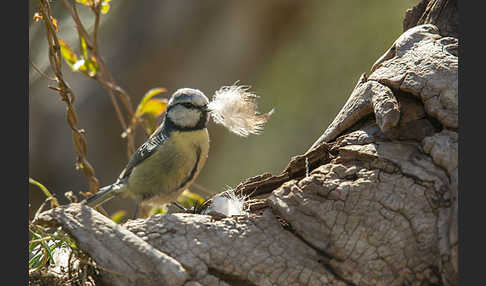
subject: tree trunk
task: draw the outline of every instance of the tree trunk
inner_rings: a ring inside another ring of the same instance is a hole
[[[248,179],[235,188],[238,194],[252,194],[249,215],[224,218],[206,215],[174,213],[130,221],[121,226],[88,207],[74,204],[47,211],[38,216],[36,223],[60,226],[74,238],[82,250],[90,255],[101,269],[101,283],[108,285],[428,285],[458,285],[458,231],[457,227],[458,165],[458,61],[457,2],[449,0],[431,0],[421,2],[406,13],[403,33],[386,53],[372,66],[368,75],[363,74],[350,97],[332,124],[305,154],[293,158],[285,170],[277,176],[264,174]]]

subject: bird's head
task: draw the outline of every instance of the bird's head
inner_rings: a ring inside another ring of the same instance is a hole
[[[205,128],[208,121],[209,120],[207,107],[209,100],[200,90],[188,88],[181,88],[172,95],[169,101],[166,111],[166,118],[173,124],[174,128],[181,130],[193,130]]]

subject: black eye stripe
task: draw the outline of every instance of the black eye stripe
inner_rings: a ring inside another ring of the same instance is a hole
[[[189,102],[180,102],[182,103],[177,103],[173,106],[180,105],[181,105],[189,109],[201,109],[204,107],[198,106],[197,106]]]
[[[187,108],[197,108],[197,107],[190,103],[186,102],[182,103],[180,103],[181,105]]]
[[[181,105],[179,106],[184,106],[185,108],[190,109],[204,110],[206,109],[206,105],[204,106],[197,106],[189,102],[181,102],[173,104],[169,106],[168,106],[166,110],[167,112],[176,106]]]

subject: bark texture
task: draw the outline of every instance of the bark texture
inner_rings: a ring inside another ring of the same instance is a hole
[[[437,26],[441,32],[441,36],[449,36],[457,38],[459,37],[458,26],[458,10],[457,4],[458,0],[422,0],[415,6],[407,10],[405,16],[403,23],[403,27],[404,31],[417,25],[431,23]]]
[[[249,201],[250,214],[226,218],[194,214],[168,214],[130,221],[120,226],[88,207],[76,203],[39,214],[36,223],[63,227],[102,268],[101,283],[108,285],[429,285],[458,285],[458,231],[457,227],[458,167],[458,45],[455,22],[455,1],[423,1],[407,13],[403,27],[421,24],[405,31],[392,46],[371,68],[369,76],[363,75],[342,110],[323,135],[305,154],[292,158],[285,170],[279,175],[264,174],[248,179],[236,187],[236,192],[259,197]],[[420,17],[416,16],[418,10],[423,10]],[[438,22],[439,27],[426,23]],[[444,21],[445,14],[452,22]]]

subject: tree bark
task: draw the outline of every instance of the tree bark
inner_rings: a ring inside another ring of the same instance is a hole
[[[363,75],[343,109],[321,137],[305,154],[293,158],[280,175],[263,174],[246,180],[235,188],[237,194],[251,194],[255,198],[247,202],[251,210],[249,215],[224,218],[206,215],[174,213],[129,221],[121,226],[86,206],[73,204],[42,213],[35,222],[41,224],[61,227],[78,242],[78,246],[101,266],[101,283],[108,285],[458,285],[458,231],[457,227],[458,167],[458,61],[457,2],[448,0],[421,1],[406,13],[403,33],[386,53],[372,66],[368,75]]]

